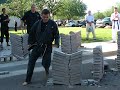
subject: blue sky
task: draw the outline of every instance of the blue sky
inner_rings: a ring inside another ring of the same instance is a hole
[[[103,11],[111,7],[116,5],[117,2],[120,2],[120,0],[83,0],[83,1],[87,6],[89,11],[90,10],[93,12],[97,12],[98,10]]]

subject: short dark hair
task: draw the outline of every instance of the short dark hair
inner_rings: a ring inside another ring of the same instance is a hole
[[[116,7],[114,7],[114,9],[119,9]]]
[[[7,9],[3,8],[2,7],[2,12]]]
[[[31,6],[32,9],[32,7],[36,7],[35,3],[34,5],[33,3]]]
[[[41,14],[46,14],[44,15],[50,14],[50,11],[47,9],[43,9]]]

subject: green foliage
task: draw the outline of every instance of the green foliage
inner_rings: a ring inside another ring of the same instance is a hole
[[[63,1],[61,0],[54,0],[56,1],[52,0],[44,0],[44,1],[43,5],[47,6],[50,11],[52,15],[53,20],[54,18],[54,16],[61,10],[64,5]]]
[[[12,1],[8,4],[9,10],[9,14],[12,15],[20,17],[24,15],[24,11],[25,12],[30,9],[31,3],[32,3],[31,0],[10,0]]]
[[[9,15],[13,15],[15,16],[22,17],[26,11],[30,10],[31,6],[33,3],[37,5],[39,11],[41,11],[42,10],[44,6],[48,7],[48,8],[50,11],[54,19],[54,15],[55,16],[61,19],[65,18],[66,20],[66,18],[69,19],[74,18],[76,19],[80,17],[81,16],[85,15],[86,5],[82,2],[81,2],[78,0],[8,0],[7,3],[2,4],[0,7],[1,8],[5,7],[6,9],[7,7],[8,13]]]
[[[107,17],[110,17],[111,15],[114,11],[113,12],[114,8],[112,5],[112,7],[108,9],[103,12],[98,12],[94,14],[96,19]],[[118,10],[120,13],[120,3],[116,3],[117,8],[118,6]]]
[[[101,19],[105,17],[105,15],[103,13],[99,12],[98,12],[94,14],[95,19]]]
[[[79,17],[85,15],[85,11],[87,7],[86,6],[83,2],[81,2],[78,0],[77,1],[73,0],[64,0],[64,5],[57,14],[57,17],[61,18],[65,17],[64,18],[70,19],[74,17],[72,16],[76,16]]]
[[[111,7],[111,8],[107,10],[104,12],[102,13],[106,16],[104,17],[110,17],[111,15],[114,11],[113,12],[114,8],[115,7]]]

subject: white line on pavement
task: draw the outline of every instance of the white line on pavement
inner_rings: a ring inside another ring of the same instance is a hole
[[[0,75],[0,79],[1,79],[14,76],[26,74],[27,70],[25,69],[23,70],[21,70],[9,72],[9,73],[10,74]],[[44,68],[42,67],[36,67],[34,71],[35,72],[39,72],[44,71]],[[50,71],[52,69],[50,66]]]
[[[21,61],[17,61],[9,63],[1,64],[0,63],[0,68],[11,67],[22,65],[28,64],[28,60],[25,60]],[[38,59],[37,62],[42,62],[41,59]]]

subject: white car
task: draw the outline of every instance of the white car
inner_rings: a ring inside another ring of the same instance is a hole
[[[65,25],[67,27],[75,27],[76,25],[76,23],[74,22],[70,22]]]

